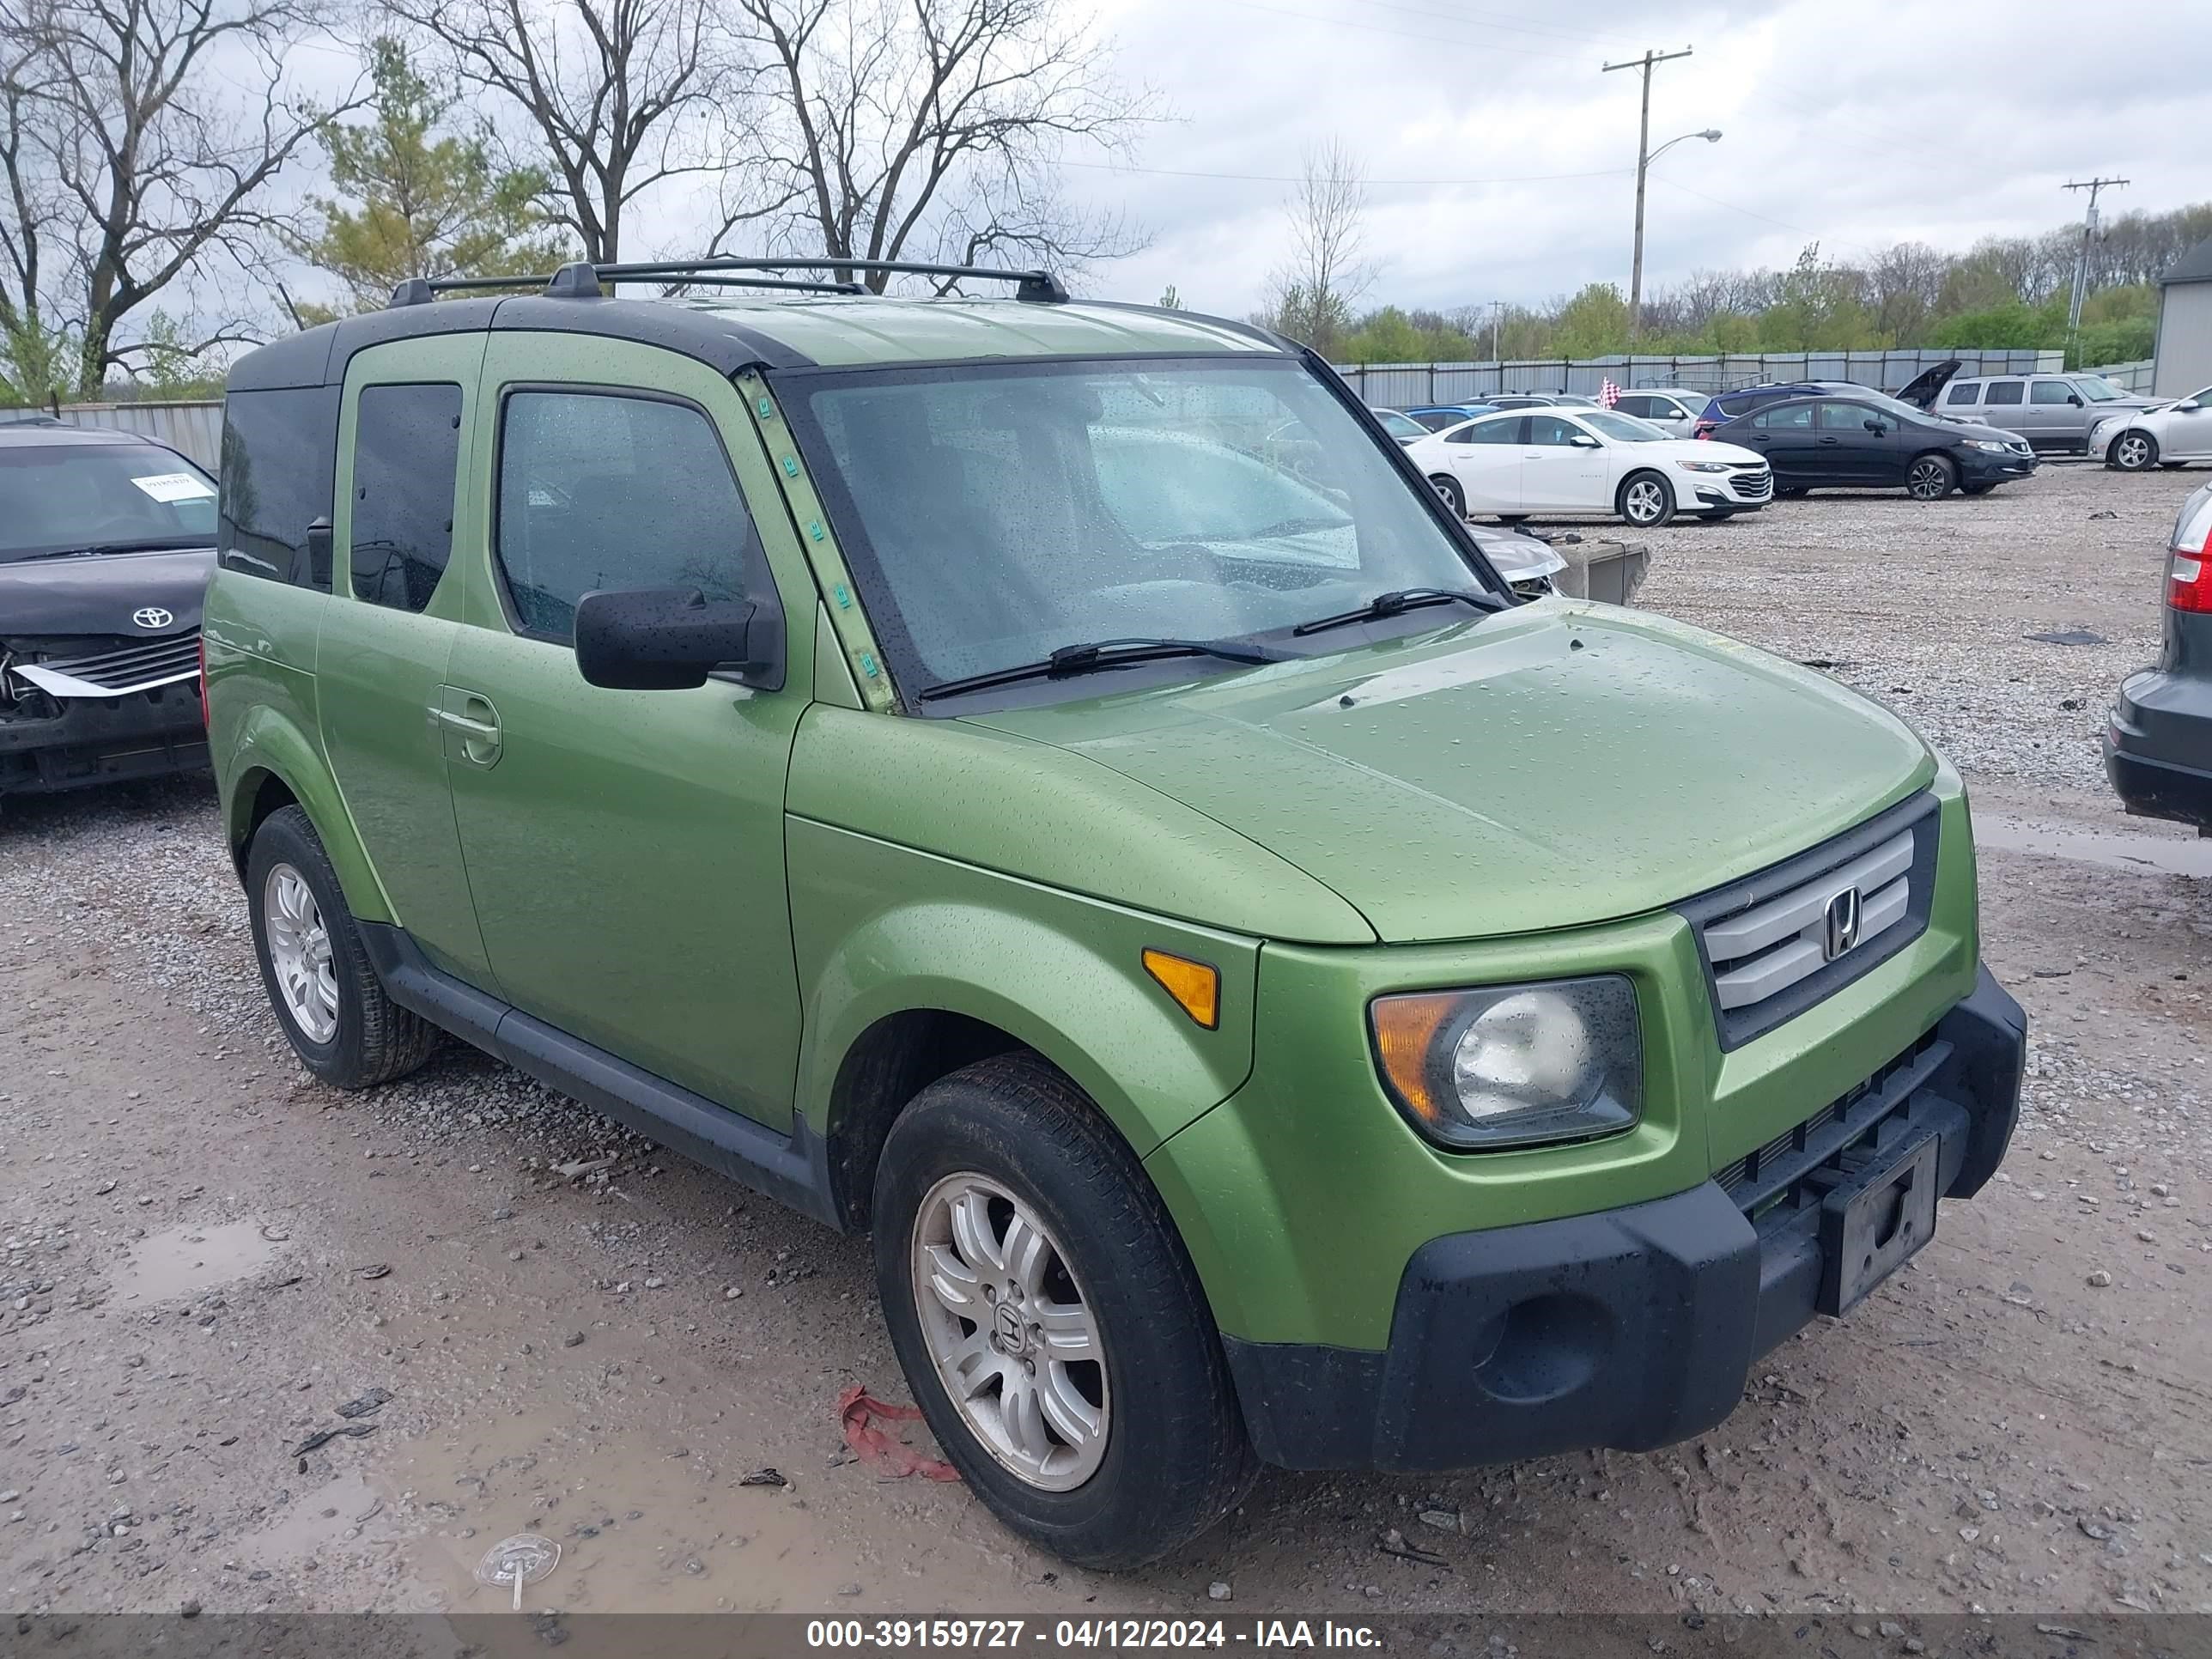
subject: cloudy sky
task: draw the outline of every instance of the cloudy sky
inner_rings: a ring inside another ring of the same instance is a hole
[[[1677,145],[1654,167],[1647,209],[1646,287],[1662,286],[1699,267],[1789,264],[1809,240],[1841,259],[1906,238],[1959,248],[1985,234],[2039,232],[2080,215],[2084,201],[2060,186],[2100,173],[2133,180],[2102,199],[2104,211],[2163,209],[2212,196],[2212,4],[2204,0],[1583,0],[1571,5],[1454,0],[1097,0],[1125,79],[1156,88],[1176,118],[1146,131],[1127,171],[1091,151],[1069,151],[1068,192],[1080,200],[1126,210],[1152,233],[1146,252],[1094,271],[1089,290],[1148,301],[1171,282],[1192,307],[1238,315],[1254,307],[1285,246],[1285,205],[1304,146],[1337,136],[1360,157],[1371,180],[1366,250],[1379,269],[1367,302],[1449,307],[1498,299],[1529,303],[1629,274],[1639,76],[1599,72],[1601,63],[1690,46],[1694,56],[1659,67],[1653,81],[1652,143],[1716,126],[1722,142]]]

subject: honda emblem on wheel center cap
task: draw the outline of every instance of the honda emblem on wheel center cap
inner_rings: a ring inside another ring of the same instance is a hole
[[[174,619],[172,611],[161,607],[149,605],[137,609],[132,613],[131,619],[136,625],[147,629],[156,629],[168,626]]]
[[[1002,1351],[1012,1356],[1019,1357],[1025,1346],[1026,1334],[1019,1310],[1008,1302],[1001,1301],[996,1307],[994,1317],[994,1332]]]
[[[1824,960],[1832,962],[1855,946],[1858,942],[1863,920],[1862,896],[1857,887],[1850,887],[1837,894],[1828,901],[1824,915],[1823,945]]]

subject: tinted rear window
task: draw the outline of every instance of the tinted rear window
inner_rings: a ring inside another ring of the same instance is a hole
[[[1969,405],[1976,403],[1980,395],[1981,386],[1980,382],[1969,382],[1950,386],[1944,402],[1949,405]]]
[[[1986,405],[2013,405],[2023,403],[2024,383],[2017,380],[1990,382],[1984,401]]]
[[[458,384],[370,386],[361,392],[356,423],[349,565],[351,587],[356,597],[388,607],[420,613],[428,605],[450,557],[462,394]]]
[[[216,535],[220,562],[228,570],[329,591],[331,579],[327,560],[310,569],[307,549],[307,528],[313,520],[327,520],[331,512],[339,387],[321,387],[233,392],[226,400],[221,465],[221,495]]]

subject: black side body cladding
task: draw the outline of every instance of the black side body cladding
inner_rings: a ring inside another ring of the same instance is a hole
[[[525,1013],[433,966],[404,930],[387,924],[356,922],[380,980],[393,1000],[516,1068],[696,1161],[830,1227],[845,1230],[833,1200],[827,1146],[799,1116],[787,1137]]]

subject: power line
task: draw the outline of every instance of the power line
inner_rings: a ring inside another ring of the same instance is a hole
[[[1547,174],[1478,178],[1363,179],[1361,184],[1375,186],[1481,186],[1513,185],[1621,176],[1631,171],[1624,167],[1607,169]],[[1147,167],[1109,161],[1086,161],[1063,160],[1060,165],[1109,172],[1216,180],[1290,184],[1303,183],[1303,175],[1279,175]]]

